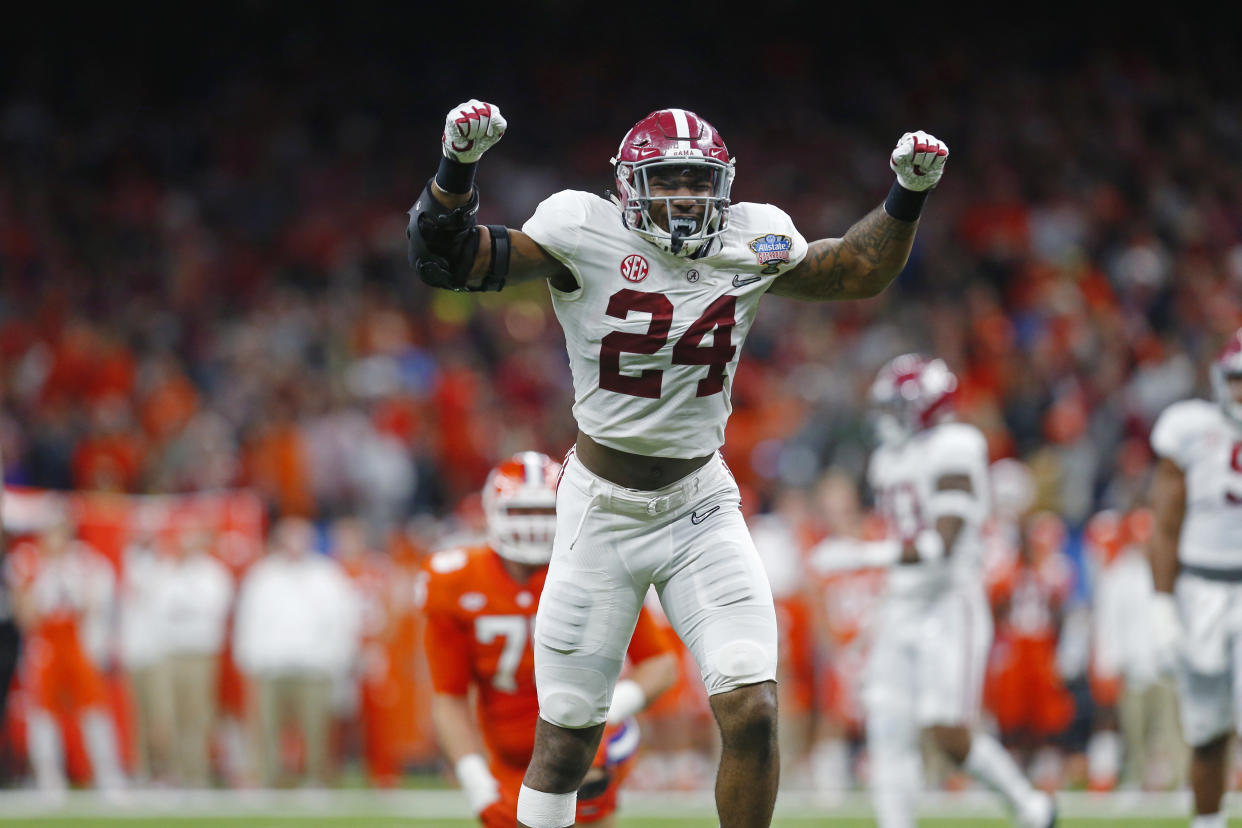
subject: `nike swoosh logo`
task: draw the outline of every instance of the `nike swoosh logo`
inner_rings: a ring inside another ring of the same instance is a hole
[[[763,277],[758,275],[744,279],[740,278],[740,274],[735,274],[732,283],[735,288],[740,288],[753,283],[760,281]]]
[[[693,524],[698,525],[720,509],[718,504],[700,515],[697,511],[692,511],[690,519]]]

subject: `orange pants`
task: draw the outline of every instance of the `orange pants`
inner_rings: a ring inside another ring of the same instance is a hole
[[[1056,668],[1056,641],[1048,637],[1023,637],[1001,633],[994,646],[985,689],[985,703],[995,716],[1002,733],[1024,732],[1032,736],[1045,737],[1061,733],[1071,722],[1075,709],[1073,698],[1065,688]]]

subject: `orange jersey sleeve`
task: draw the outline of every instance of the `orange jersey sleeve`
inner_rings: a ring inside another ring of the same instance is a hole
[[[657,624],[647,609],[643,607],[640,611],[636,624],[627,652],[630,662],[635,664],[658,655],[676,652],[669,634]]]
[[[466,695],[471,681],[470,637],[456,619],[444,613],[432,611],[429,603],[424,635],[424,644],[433,686],[436,692],[453,695]]]

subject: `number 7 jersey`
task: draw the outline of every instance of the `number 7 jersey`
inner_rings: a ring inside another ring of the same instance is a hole
[[[688,259],[663,252],[624,226],[619,209],[612,202],[582,191],[562,191],[543,201],[521,230],[572,272],[580,287],[569,293],[550,287],[554,308],[564,332],[575,389],[574,415],[580,429],[602,445],[638,455],[685,458],[709,455],[723,445],[725,426],[731,411],[731,386],[742,344],[753,323],[760,299],[780,275],[803,261],[808,245],[787,214],[772,205],[744,203],[730,207],[728,228],[701,259]]]
[[[548,569],[542,568],[524,583],[518,583],[508,574],[499,555],[488,546],[444,549],[429,557],[424,572],[425,647],[433,686],[437,693],[466,697],[472,684],[477,692],[477,712],[480,729],[492,760],[514,769],[518,782],[532,754],[538,709],[531,630]],[[645,611],[640,614],[626,655],[632,665],[674,649],[672,642]]]

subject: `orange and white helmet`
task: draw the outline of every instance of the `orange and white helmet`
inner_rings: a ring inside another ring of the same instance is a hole
[[[487,523],[488,540],[496,552],[506,559],[525,564],[537,565],[546,564],[551,558],[556,525],[555,508],[556,486],[562,466],[543,453],[526,451],[517,453],[494,468],[489,474],[482,493],[482,501]]]

